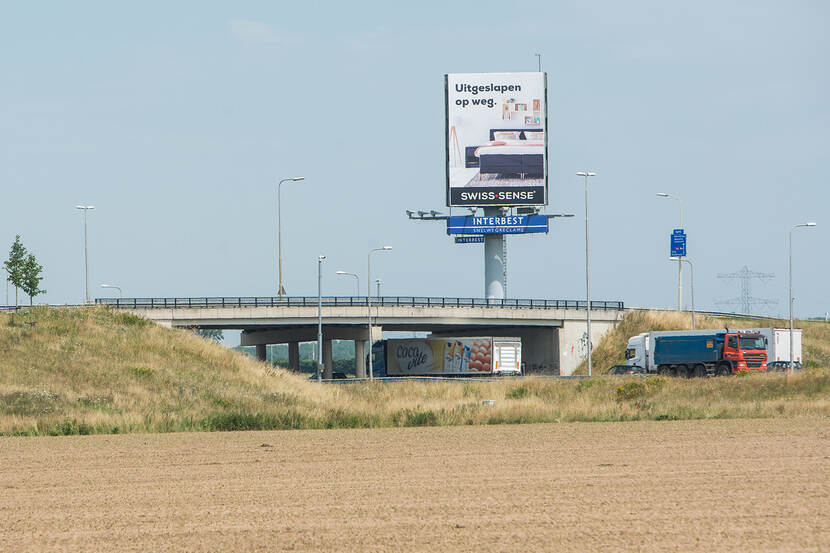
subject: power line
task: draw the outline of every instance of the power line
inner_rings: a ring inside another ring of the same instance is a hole
[[[768,280],[775,277],[774,273],[763,273],[750,270],[746,265],[741,270],[731,273],[718,273],[717,278],[724,280],[740,280],[741,284],[741,297],[716,301],[715,303],[719,305],[738,305],[741,309],[741,313],[746,314],[752,314],[752,310],[753,306],[769,306],[778,304],[778,300],[763,298],[757,298],[752,296],[752,279],[764,280]]]

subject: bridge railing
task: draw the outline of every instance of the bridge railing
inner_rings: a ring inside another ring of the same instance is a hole
[[[308,307],[317,305],[318,299],[315,295],[295,297],[201,297],[177,298],[97,298],[94,303],[118,308],[135,309],[148,308],[210,308],[233,307]],[[505,308],[585,310],[586,306],[585,300],[515,299],[458,298],[446,297],[387,296],[371,298],[372,306]],[[366,296],[325,296],[320,299],[323,306],[367,306],[368,301]],[[591,310],[621,310],[625,307],[622,301],[597,301],[591,300]]]

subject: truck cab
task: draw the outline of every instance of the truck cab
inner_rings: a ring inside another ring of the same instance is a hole
[[[386,341],[384,340],[373,343],[371,354],[372,356],[372,377],[386,377]],[[368,365],[369,367],[368,355],[367,355],[365,367],[368,372]]]
[[[728,360],[732,366],[733,372],[750,370],[761,371],[766,371],[767,356],[766,352],[767,344],[767,339],[763,336],[756,332],[731,332],[725,334],[723,345],[723,359]]]
[[[648,333],[642,333],[629,339],[625,353],[626,365],[639,367],[648,370]]]

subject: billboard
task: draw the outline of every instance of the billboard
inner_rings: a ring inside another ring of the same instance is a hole
[[[478,338],[432,338],[430,339],[410,339],[390,341],[388,345],[386,372],[387,376],[419,376],[449,374],[478,374],[490,372],[492,356],[491,340]]]
[[[445,75],[446,119],[445,123],[447,200],[447,206],[511,206],[547,204],[547,129],[546,74],[541,72],[526,73],[461,73]]]
[[[511,234],[548,233],[548,218],[544,215],[505,215],[503,216],[451,216],[447,218],[447,234]]]

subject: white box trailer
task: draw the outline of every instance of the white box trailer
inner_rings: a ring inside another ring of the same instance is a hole
[[[374,376],[466,376],[521,375],[521,339],[508,337],[430,337],[424,338],[400,339],[389,339],[374,343],[372,352]]]
[[[789,355],[790,333],[789,328],[756,328],[749,330],[757,331],[763,336],[767,338],[767,350],[768,362],[779,361],[790,361]],[[794,361],[803,362],[802,357],[802,330],[799,328],[793,328],[793,353]]]

